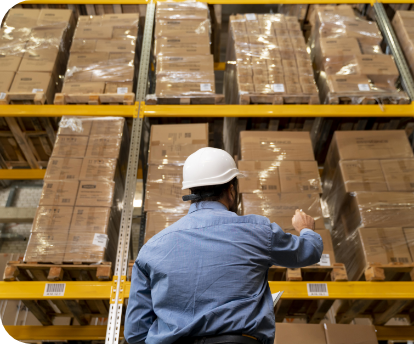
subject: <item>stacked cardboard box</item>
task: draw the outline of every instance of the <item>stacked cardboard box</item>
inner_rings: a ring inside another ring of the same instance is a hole
[[[198,2],[157,2],[155,30],[156,79],[156,97],[202,96],[215,94],[214,63],[213,56],[210,52],[210,24],[208,7],[206,3]]]
[[[290,103],[301,102],[306,97],[308,103],[319,103],[318,90],[315,84],[312,65],[305,41],[297,17],[284,16],[283,14],[266,14],[262,15],[250,13],[230,16],[230,30],[227,61],[236,61],[235,91],[228,100],[232,103],[242,103],[240,96],[244,94],[259,94],[289,96],[285,101]]]
[[[319,193],[322,192],[317,162],[315,161],[310,137],[308,132],[247,131],[241,131],[240,140],[241,159],[238,163],[239,170],[246,176],[239,179],[239,190],[241,194],[243,215],[254,214],[268,217],[271,222],[275,222],[286,232],[297,235],[292,226],[292,217],[297,209],[301,209],[315,219],[315,227],[322,236],[324,243],[324,265],[333,265],[335,258],[332,249],[332,244],[329,231],[325,229],[320,202]]]
[[[184,163],[188,156],[200,149],[208,146],[208,124],[179,124],[177,125],[153,125],[151,129],[147,179],[144,205],[144,209],[147,213],[145,242],[159,232],[186,215],[190,206],[190,202],[183,202],[182,196],[189,194],[189,190],[182,190],[182,172]]]
[[[0,100],[6,99],[6,92],[23,94],[38,93],[44,93],[48,103],[52,103],[54,93],[59,90],[60,75],[64,73],[68,55],[68,49],[75,25],[74,17],[72,10],[56,9],[23,9],[19,8],[10,10],[0,31]]]
[[[61,263],[62,262],[79,262],[96,263],[105,260],[114,262],[120,221],[120,212],[118,204],[122,201],[127,160],[128,134],[124,118],[80,118],[62,117],[56,143],[46,171],[43,190],[31,231],[31,235],[25,255],[24,261]]]
[[[319,75],[317,79],[318,86],[321,93],[321,99],[326,103],[337,103],[341,97],[353,103],[359,103],[367,96],[375,102],[375,97],[385,97],[395,102],[405,102],[407,95],[396,88],[396,82],[399,76],[398,70],[392,56],[383,54],[380,45],[382,41],[382,36],[376,23],[355,17],[353,9],[348,4],[338,6],[318,6],[315,10],[316,17],[311,40],[312,52],[316,69]]]
[[[414,218],[414,183],[413,170],[414,164],[413,153],[404,131],[399,130],[391,131],[339,131],[335,132],[325,163],[323,178],[324,183],[323,204],[330,216],[333,227],[332,235],[338,260],[346,264],[349,278],[359,279],[368,264],[407,263],[412,263],[412,258],[408,249],[413,243],[408,238],[412,230],[411,225]]]
[[[107,14],[100,16],[83,16],[79,17],[72,44],[65,77],[65,82],[62,90],[62,94],[73,95],[65,98],[66,102],[78,102],[76,95],[89,94],[125,94],[133,92],[133,83],[135,72],[135,64],[137,63],[136,46],[138,31],[139,13],[131,14]]]
[[[402,11],[400,10],[396,12],[392,22],[394,29],[399,41],[401,47],[403,51],[410,68],[412,74],[414,74],[414,20],[414,12],[410,11]]]

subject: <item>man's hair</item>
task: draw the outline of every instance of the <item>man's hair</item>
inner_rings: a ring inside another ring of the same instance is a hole
[[[230,181],[224,184],[219,185],[205,186],[190,188],[191,194],[200,195],[201,199],[191,201],[191,204],[203,201],[218,201],[224,196],[225,192],[229,189],[232,184],[237,192],[237,176]],[[202,196],[207,195],[209,196]]]

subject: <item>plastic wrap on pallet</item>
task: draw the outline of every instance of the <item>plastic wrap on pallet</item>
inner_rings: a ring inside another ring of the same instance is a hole
[[[152,212],[148,212],[146,219],[146,226],[144,244],[154,236],[180,219],[187,214],[183,214]]]
[[[398,10],[396,13],[392,21],[393,27],[405,56],[412,74],[414,75],[414,25],[413,18],[414,20],[413,12],[409,11],[402,11]]]
[[[2,81],[0,92],[5,93],[18,93],[22,94],[39,93],[45,94],[44,99],[51,103],[54,92],[59,90],[66,65],[71,38],[75,27],[75,22],[72,10],[58,9],[24,9],[20,8],[10,10],[0,31],[0,73]],[[4,95],[1,99],[5,99]]]
[[[106,94],[131,94],[134,90],[135,65],[137,64],[136,45],[137,41],[139,17],[139,13],[131,14],[107,14],[100,16],[80,16],[75,31],[65,76],[65,81],[62,91],[63,95]],[[84,102],[74,96],[65,96],[65,102]]]
[[[69,231],[46,231],[42,232],[32,232],[29,239],[24,258],[24,261],[29,262],[60,263],[64,262],[63,261],[67,244],[68,235]]]
[[[190,206],[190,202],[184,202],[181,197],[189,194],[189,190],[182,190],[182,184],[166,183],[147,183],[146,188],[144,210],[149,212],[153,211],[171,213],[182,214],[186,214],[188,211]]]
[[[348,4],[338,6],[317,6],[315,10],[315,24],[310,41],[313,59],[317,74],[317,83],[324,103],[350,103],[354,104],[367,103],[408,103],[408,98],[405,92],[401,91],[397,82],[399,78],[399,73],[393,57],[382,53],[380,46],[382,40],[382,36],[376,23],[356,17],[352,9]]]
[[[177,184],[182,183],[183,177],[183,166],[169,165],[148,165],[147,182],[154,183],[173,183]]]
[[[297,18],[280,14],[267,14],[261,15],[252,13],[248,14],[230,16],[230,25],[227,60],[231,62],[232,66],[228,65],[228,77],[226,89],[234,87],[238,92],[232,91],[228,97],[228,101],[232,103],[244,103],[242,95],[257,96],[264,95],[281,96],[273,99],[272,103],[299,103],[303,102],[312,103],[318,103],[318,91],[313,76],[313,71],[309,53]]]
[[[156,16],[157,19],[203,19],[208,18],[209,12],[207,3],[186,1],[184,2],[167,2],[163,2],[157,3]]]

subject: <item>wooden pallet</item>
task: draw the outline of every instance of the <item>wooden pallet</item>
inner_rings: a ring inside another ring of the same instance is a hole
[[[29,263],[24,263],[20,261],[11,261],[7,263],[4,275],[4,281],[75,281],[111,280],[112,274],[111,263],[106,262],[98,265],[63,264],[57,265],[51,264]],[[55,300],[23,300],[24,305],[29,309],[42,325],[47,326],[53,325],[53,319],[56,317],[69,317],[74,318],[78,321],[80,325],[89,325],[92,317],[107,317],[109,308],[109,300]],[[18,282],[9,282],[12,283],[20,283]]]
[[[146,99],[146,104],[149,105],[197,105],[195,104],[202,105],[211,105],[224,104],[224,95],[220,95],[216,95],[208,96],[201,96],[189,97],[191,96],[183,97],[174,97],[176,98],[168,97],[157,97],[154,95],[148,95]]]
[[[33,105],[31,104],[38,105],[43,105],[47,103],[47,97],[45,92],[39,92],[35,93],[3,93],[0,100],[0,105],[18,104]]]
[[[383,105],[390,104],[410,104],[410,99],[405,92],[402,91],[398,93],[397,97],[395,92],[390,94],[382,93],[371,93],[366,95],[360,92],[353,94],[344,94],[336,95],[331,93],[327,99],[327,104],[337,105],[338,104],[353,104],[352,99],[356,99],[363,98],[360,103],[361,105],[378,104]]]
[[[256,104],[271,104],[275,105],[292,104],[320,104],[319,95],[290,95],[292,96],[285,95],[283,96],[279,95],[257,94],[243,94],[239,96],[239,103],[243,105]]]
[[[370,263],[365,269],[359,280],[366,281],[414,281],[414,263],[408,264],[396,263],[392,263],[385,265],[377,263]]]
[[[116,105],[133,105],[135,102],[135,93],[131,93],[119,94],[115,93],[99,94],[69,94],[57,93],[55,96],[54,103],[55,105],[78,104],[99,105],[103,104]]]

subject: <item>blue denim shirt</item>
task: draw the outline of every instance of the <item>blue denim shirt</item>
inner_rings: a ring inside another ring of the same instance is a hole
[[[131,290],[126,315],[124,334],[128,344],[143,342],[150,344],[169,344],[184,336],[206,336],[224,334],[247,334],[255,337],[265,344],[273,344],[275,332],[275,322],[271,292],[267,282],[268,268],[273,265],[295,268],[311,265],[319,262],[323,249],[321,236],[309,229],[302,230],[299,237],[285,233],[278,225],[261,216],[255,215],[239,216],[231,212],[220,202],[200,202],[191,205],[188,215],[184,217],[152,238],[143,246],[133,267]]]

